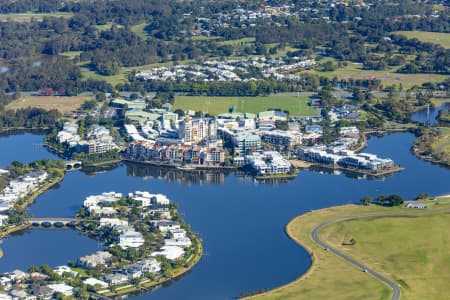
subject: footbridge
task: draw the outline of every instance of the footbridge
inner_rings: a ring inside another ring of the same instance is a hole
[[[70,161],[65,161],[66,170],[73,170],[80,169],[82,166],[82,161],[72,160]]]

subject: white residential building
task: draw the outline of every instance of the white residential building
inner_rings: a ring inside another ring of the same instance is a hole
[[[119,247],[120,245],[123,249],[130,248],[137,248],[143,245],[145,241],[143,236],[141,233],[133,231],[127,231],[119,236]]]
[[[156,251],[151,254],[153,256],[163,256],[172,261],[179,258],[183,256],[185,252],[181,247],[177,246],[164,246],[158,251]]]
[[[72,296],[74,292],[74,288],[73,287],[63,283],[58,283],[54,284],[47,285],[48,289],[49,288],[55,293],[60,293],[64,295],[65,296]]]

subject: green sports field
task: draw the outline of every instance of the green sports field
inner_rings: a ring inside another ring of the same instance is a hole
[[[268,96],[244,97],[219,97],[197,96],[176,96],[174,101],[173,110],[179,109],[188,110],[201,111],[205,113],[213,114],[228,113],[233,106],[236,106],[236,111],[241,112],[256,113],[272,109],[276,109],[287,110],[291,116],[313,116],[317,115],[315,109],[307,105],[309,98],[307,97],[299,97],[292,95],[272,95]]]

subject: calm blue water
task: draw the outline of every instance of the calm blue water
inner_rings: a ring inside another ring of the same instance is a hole
[[[7,137],[3,136],[0,136],[0,143],[1,147],[0,152],[0,168],[8,166],[12,161],[17,160],[23,163],[27,163],[35,160],[46,159],[57,159],[57,156],[49,152],[42,146],[43,140],[42,135],[33,134],[29,133],[22,133],[24,134],[11,135]]]
[[[429,121],[431,125],[433,125],[437,123],[436,117],[437,117],[440,110],[442,109],[446,109],[450,108],[450,103],[446,103],[434,108],[430,108],[429,115]],[[428,118],[427,109],[416,112],[411,117],[412,120],[423,123],[426,123]]]
[[[310,263],[309,255],[284,234],[284,227],[290,219],[309,210],[359,201],[362,196],[396,193],[411,199],[421,192],[438,195],[450,192],[450,174],[448,170],[417,159],[409,152],[414,136],[408,133],[396,133],[382,138],[376,137],[370,138],[367,151],[383,157],[390,157],[406,169],[382,180],[356,179],[342,175],[303,171],[291,182],[275,184],[258,184],[231,174],[227,176],[216,176],[201,174],[186,175],[158,170],[123,165],[111,171],[89,176],[77,171],[68,173],[59,187],[41,195],[30,209],[35,216],[73,216],[87,195],[113,190],[123,192],[142,190],[166,194],[179,205],[179,210],[190,225],[202,238],[206,255],[189,274],[167,286],[139,296],[134,299],[228,299],[236,297],[243,292],[255,291],[260,288],[269,289],[291,281],[307,270]],[[73,255],[90,253],[95,243],[82,236],[82,241],[69,239],[62,242],[79,252],[71,253],[63,250],[53,254],[51,259],[44,255],[38,257],[28,254],[18,259],[16,253],[21,249],[32,248],[37,240],[46,243],[61,239],[72,231],[45,231],[40,237],[33,239],[34,231],[18,238],[14,237],[4,241],[5,256],[0,262],[0,272],[9,270],[21,260],[20,266],[74,260]],[[12,151],[12,143],[3,143],[10,138],[1,138],[2,152]],[[26,144],[30,136],[13,137]],[[25,159],[34,160],[33,151]],[[131,176],[138,173],[145,177]],[[23,237],[23,243],[15,242]]]

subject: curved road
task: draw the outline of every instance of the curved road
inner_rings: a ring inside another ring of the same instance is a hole
[[[347,262],[353,265],[362,271],[366,270],[366,272],[389,286],[393,291],[392,300],[398,300],[400,297],[400,289],[398,285],[394,282],[359,262],[336,249],[319,239],[319,232],[325,227],[337,223],[345,221],[370,217],[388,217],[411,216],[417,216],[435,214],[450,212],[450,208],[446,208],[444,209],[433,210],[427,211],[410,211],[400,212],[386,213],[373,213],[363,214],[339,218],[334,220],[328,221],[321,224],[314,228],[311,234],[314,241],[315,242],[326,250],[333,253],[343,259]]]

